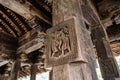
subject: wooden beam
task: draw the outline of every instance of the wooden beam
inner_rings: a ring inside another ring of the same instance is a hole
[[[6,7],[10,9],[24,17],[28,20],[30,19],[35,15],[39,17],[41,19],[47,23],[51,25],[51,23],[48,17],[47,17],[39,10],[38,10],[33,6],[29,3],[28,2],[24,4],[22,4],[18,1],[14,0],[0,0],[0,4],[1,4]]]
[[[7,16],[4,12],[0,11],[0,15],[1,13],[3,18],[4,17],[6,20],[7,21],[9,22],[11,26],[15,27],[17,28],[14,28],[18,34],[20,36],[22,33],[21,32],[15,23]]]
[[[88,24],[92,26],[94,24],[95,25],[99,24],[100,19],[99,18],[99,17],[96,13],[96,11],[91,2],[92,1],[86,0],[81,0],[81,4],[78,6],[82,7],[80,8],[82,12],[81,13],[82,16],[84,20],[87,24],[90,23]],[[86,21],[87,21],[88,22],[86,22]]]
[[[36,39],[34,38],[38,37],[38,33],[33,29],[30,31],[29,31],[18,39],[18,43],[20,47],[21,46],[30,41],[31,40]]]
[[[3,43],[15,45],[17,42],[17,38],[13,37],[13,36],[8,34],[4,32],[1,32],[0,30],[0,43]]]
[[[3,53],[6,54],[10,55],[15,53],[17,48],[17,39],[14,37],[4,32],[0,32],[0,53],[3,54]]]
[[[117,34],[117,35],[109,37],[110,42],[119,41],[120,39],[120,34]]]
[[[42,36],[40,35],[35,31],[33,30],[29,32],[24,35],[19,39],[18,44],[19,42],[19,47],[18,47],[17,51],[18,55],[20,53],[27,53],[27,54],[32,52],[38,49],[39,49],[44,46],[44,37],[40,37]]]
[[[0,67],[10,62],[8,61],[2,61],[4,62],[0,62]]]
[[[17,51],[18,55],[20,53],[24,53],[24,52],[28,54],[29,53],[36,50],[41,48],[44,44],[41,42],[39,42],[39,39],[35,39],[31,41],[30,41],[23,45],[18,48]]]
[[[2,28],[4,26],[6,30],[6,32],[10,33],[11,34],[15,37],[16,37],[16,35],[8,25],[1,19],[0,20],[1,25],[2,23]]]

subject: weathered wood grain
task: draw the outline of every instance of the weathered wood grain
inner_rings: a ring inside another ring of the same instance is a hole
[[[42,35],[42,32],[38,33],[34,30],[32,30],[30,31],[21,37],[19,38],[18,42],[19,46],[18,44],[17,54],[22,53],[27,53],[27,54],[32,52],[33,51],[34,51],[41,48],[43,45],[44,47],[44,42],[45,38],[44,40],[45,35]]]
[[[81,52],[81,50],[77,41],[78,37],[80,40],[81,38],[76,35],[80,35],[79,32],[79,28],[77,27],[76,20],[73,18],[70,19],[65,21],[64,21],[58,25],[54,27],[47,31],[47,35],[48,35],[46,38],[46,49],[47,59],[46,57],[47,61],[46,59],[47,66],[54,66],[71,62],[77,61],[86,62],[84,58],[84,56]]]
[[[13,55],[16,53],[17,47],[17,39],[14,37],[4,32],[0,32],[0,54],[5,54],[10,55],[14,54]]]
[[[119,78],[120,77],[120,73],[118,67],[118,65],[117,65],[113,55],[113,53],[110,46],[110,43],[109,43],[107,35],[105,31],[101,26],[100,24],[98,27],[96,26],[97,27],[92,30],[93,41],[96,47],[97,53],[98,53],[97,56],[98,54],[98,59],[100,66],[102,74],[102,76],[104,79],[105,80],[114,80],[115,78]]]
[[[29,3],[23,4],[22,5],[19,1],[13,0],[0,0],[0,3],[4,6],[14,11],[24,17],[28,20],[30,19],[35,15],[42,19],[44,21],[49,24],[51,24],[50,19],[46,16],[39,10],[38,10],[33,6]],[[33,7],[30,7],[31,6]]]
[[[30,41],[36,38],[37,36],[38,38],[38,33],[33,29],[30,31],[29,31],[18,39],[18,46],[21,46]]]
[[[74,61],[74,63],[68,63],[63,65],[55,66],[53,68],[53,80],[97,80],[97,77],[94,66],[94,59],[95,61],[94,52],[92,50],[92,45],[89,32],[86,28],[82,14],[81,7],[81,5],[82,1],[78,0],[61,0],[57,1],[59,0],[54,0],[53,3],[53,26],[56,26],[62,22],[74,17],[76,19],[75,23],[77,24],[76,27],[77,27],[76,31],[78,48],[79,53],[81,52],[82,55],[79,56],[84,57],[84,62]]]
[[[34,39],[33,40],[28,42],[25,44],[21,46],[17,49],[17,54],[22,53],[27,53],[27,54],[31,52],[41,48],[43,46],[44,46],[43,42],[40,42],[40,39],[38,38]]]

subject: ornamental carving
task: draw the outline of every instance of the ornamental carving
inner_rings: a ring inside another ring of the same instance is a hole
[[[76,30],[75,23],[74,19],[70,19],[70,20],[65,21],[53,27],[47,31],[46,44],[46,63],[47,65],[45,66],[54,66],[63,64],[75,61],[78,56],[78,49],[77,51],[78,47],[77,42]]]
[[[51,57],[55,57],[53,58],[57,57],[55,58],[62,56],[64,56],[70,53],[71,51],[70,38],[70,36],[68,26],[66,26],[62,28],[57,31],[52,33],[51,36],[51,42],[52,40],[51,49]]]

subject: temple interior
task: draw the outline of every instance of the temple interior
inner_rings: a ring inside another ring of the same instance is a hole
[[[49,71],[49,80],[120,80],[120,0],[0,0],[0,80],[17,80],[29,76],[31,80],[36,80],[36,76]],[[99,79],[97,75],[96,70],[98,63],[102,75],[102,79]],[[116,62],[115,57],[119,57]]]

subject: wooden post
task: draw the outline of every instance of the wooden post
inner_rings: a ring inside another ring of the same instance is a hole
[[[81,17],[82,17],[81,14],[81,6],[80,8],[81,1],[79,0],[53,0],[53,26],[55,26],[62,22],[67,20],[71,18],[72,17],[76,18],[75,19],[75,23],[77,24],[77,28],[76,30],[78,31],[76,31],[78,38],[77,36],[77,41],[79,45],[78,44],[79,49],[82,49],[78,51],[79,53],[81,50],[81,54],[83,54],[79,56],[83,57],[84,57],[84,58],[83,62],[79,61],[72,61],[75,63],[69,63],[56,66],[53,67],[53,75],[52,80],[98,80],[97,77],[95,70],[94,59],[95,61],[94,53],[92,49],[93,48],[89,33],[86,28],[85,24]]]
[[[53,71],[52,69],[49,73],[49,80],[52,80],[53,72]]]
[[[0,80],[4,80],[2,78],[2,74],[0,74]]]
[[[18,74],[20,67],[20,63],[22,63],[18,60],[14,61],[14,62],[11,74],[11,80],[17,80]]]
[[[98,53],[97,56],[98,54],[98,59],[100,66],[102,74],[102,76],[104,79],[105,80],[116,80],[118,79],[115,79],[120,77],[120,75],[119,71],[118,66],[114,58],[113,53],[111,49],[110,44],[108,40],[108,38],[105,31],[102,27],[101,25],[96,26],[98,27],[93,28],[92,33],[93,40],[96,47],[97,53]]]
[[[30,80],[36,80],[36,73],[37,65],[35,64],[31,64],[31,68],[30,73],[31,75]]]

